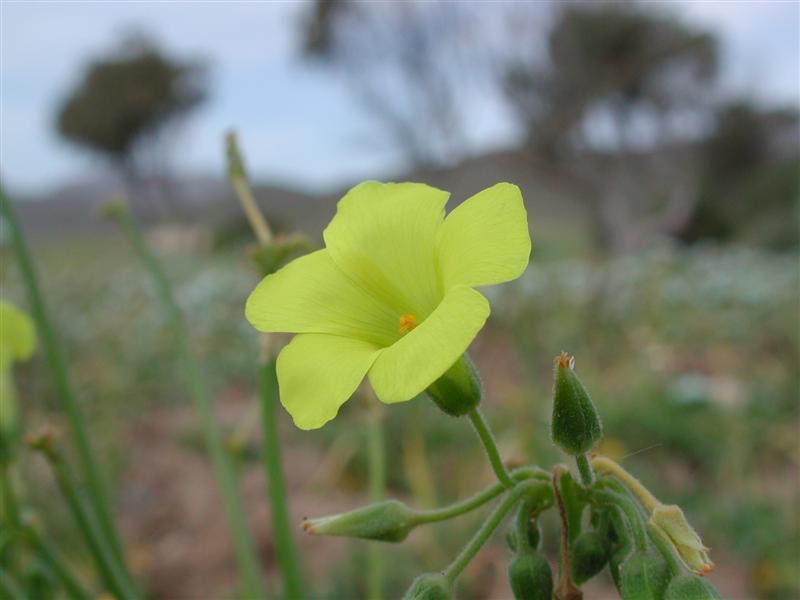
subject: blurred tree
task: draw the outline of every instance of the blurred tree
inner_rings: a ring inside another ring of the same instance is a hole
[[[165,133],[206,99],[205,67],[197,62],[181,62],[164,55],[152,42],[138,36],[129,40],[110,56],[92,61],[86,68],[81,80],[62,102],[57,115],[57,130],[64,138],[109,160],[122,176],[132,197],[140,202],[145,178],[160,178],[165,184],[168,180]]]
[[[796,110],[763,110],[745,101],[736,101],[722,106],[717,112],[712,130],[702,148],[704,160],[699,202],[681,235],[685,241],[695,241],[711,238],[721,240],[740,239],[779,249],[800,245],[798,229],[800,193],[800,118]]]
[[[349,86],[380,125],[393,147],[399,149],[414,167],[429,167],[446,163],[461,156],[464,148],[463,115],[460,100],[478,65],[470,59],[469,32],[476,24],[468,7],[454,3],[404,2],[360,2],[353,0],[315,0],[306,18],[304,34],[304,49],[306,56],[345,74]],[[465,61],[471,61],[468,70]]]
[[[628,2],[596,2],[563,4],[557,15],[548,40],[548,57],[537,56],[509,64],[504,74],[506,92],[527,130],[529,150],[580,188],[579,196],[584,198],[601,244],[615,251],[631,250],[658,233],[673,233],[683,228],[697,200],[694,183],[697,158],[689,142],[696,141],[712,104],[716,66],[716,42],[709,34],[692,29],[651,7]]]

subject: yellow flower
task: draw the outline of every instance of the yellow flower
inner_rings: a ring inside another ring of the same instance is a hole
[[[366,375],[382,403],[407,402],[425,390],[460,358],[485,322],[490,312],[488,301],[472,287],[499,283],[517,278],[527,266],[531,247],[527,219],[519,188],[505,182],[474,195],[444,217],[448,193],[422,184],[365,182],[350,190],[338,203],[336,215],[324,232],[325,248],[297,259],[260,282],[247,301],[246,317],[254,327],[265,332],[298,333],[279,355],[277,367],[282,403],[300,429],[316,429],[335,417],[341,405],[350,397]]]
[[[12,363],[27,360],[32,354],[35,347],[35,332],[33,324],[27,315],[9,303],[0,300],[0,455],[4,455],[10,451],[10,440],[17,434],[17,416],[16,393],[12,376]]]

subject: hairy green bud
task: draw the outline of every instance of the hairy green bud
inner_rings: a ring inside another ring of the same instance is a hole
[[[619,591],[622,600],[660,600],[663,596],[669,581],[669,568],[661,556],[655,553],[646,551],[634,551],[622,564],[620,568],[620,582]]]
[[[388,500],[360,508],[353,511],[315,519],[308,519],[303,522],[303,529],[312,535],[341,536],[392,542],[399,542],[404,540],[410,531],[417,523],[416,514],[404,504],[396,500]]]
[[[535,552],[525,552],[515,555],[508,567],[508,573],[509,583],[516,600],[551,600],[553,592],[553,583],[551,567],[546,559],[541,555]]]
[[[602,428],[599,416],[588,394],[574,371],[574,358],[563,352],[555,360],[554,400],[551,432],[553,441],[565,452],[574,456],[585,454],[602,438]]]
[[[463,354],[443,375],[427,388],[427,393],[440,409],[448,415],[458,417],[465,415],[480,404],[482,396],[482,385],[478,374],[472,362],[467,355]]]
[[[588,531],[579,535],[572,544],[570,548],[571,558],[571,571],[573,579],[578,586],[587,581],[602,570],[608,561],[610,552],[608,540],[596,531]]]
[[[442,573],[427,573],[419,576],[414,580],[404,596],[402,600],[450,600],[453,596],[450,582]]]
[[[706,580],[698,576],[685,574],[678,576],[672,579],[668,586],[664,596],[664,600],[721,600],[721,597],[714,587]]]

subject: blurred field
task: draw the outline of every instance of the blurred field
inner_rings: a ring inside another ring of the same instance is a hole
[[[573,244],[551,241],[547,228],[539,237],[532,217],[536,250],[529,271],[518,281],[492,290],[493,317],[472,348],[488,393],[487,410],[505,455],[547,466],[564,460],[550,443],[548,433],[552,357],[561,349],[576,353],[579,370],[604,419],[606,438],[601,451],[623,461],[665,500],[682,504],[706,540],[720,569],[711,578],[726,598],[795,598],[800,592],[795,562],[800,548],[797,426],[798,336],[798,255],[761,252],[743,247],[656,247],[632,257],[593,259]],[[46,293],[63,335],[75,381],[105,466],[113,473],[118,508],[133,564],[157,597],[225,595],[235,579],[226,534],[193,413],[175,375],[170,339],[149,284],[121,238],[111,235],[38,244],[36,250]],[[256,280],[238,240],[218,247],[202,242],[190,244],[173,229],[153,235],[171,277],[214,390],[220,416],[233,438],[247,441],[239,448],[251,521],[266,561],[274,566],[260,469],[251,462],[257,442],[254,390],[257,338],[242,316],[243,302]],[[430,506],[468,494],[492,479],[467,424],[444,417],[421,399],[385,410],[391,492],[419,506]],[[317,433],[296,431],[282,414],[293,519],[355,507],[366,499],[365,459],[359,400],[344,406],[343,417]],[[389,597],[400,594],[415,573],[446,562],[469,534],[470,518],[413,534],[409,543],[389,549]],[[362,544],[302,538],[300,544],[321,598],[360,597]],[[19,379],[28,428],[60,420],[41,358],[22,368]],[[27,457],[26,475],[47,524],[84,561],[64,509],[47,501],[52,483],[37,458]],[[463,598],[506,597],[499,538],[468,570]],[[3,288],[13,300],[23,301],[16,271],[3,254]],[[610,587],[598,583],[590,597],[611,597]],[[546,538],[552,558],[558,540]]]

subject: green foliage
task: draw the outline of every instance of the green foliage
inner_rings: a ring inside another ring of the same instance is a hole
[[[664,595],[664,600],[721,600],[719,593],[703,578],[693,575],[682,575],[672,579],[667,588]]]
[[[589,531],[580,534],[574,541],[571,547],[571,564],[572,576],[576,584],[580,585],[587,581],[602,570],[608,562],[610,549],[608,540],[600,533],[596,531]]]
[[[669,582],[669,573],[667,565],[659,555],[652,551],[634,551],[622,564],[620,568],[621,573],[619,591],[622,600],[658,600],[663,597],[666,588]]]

